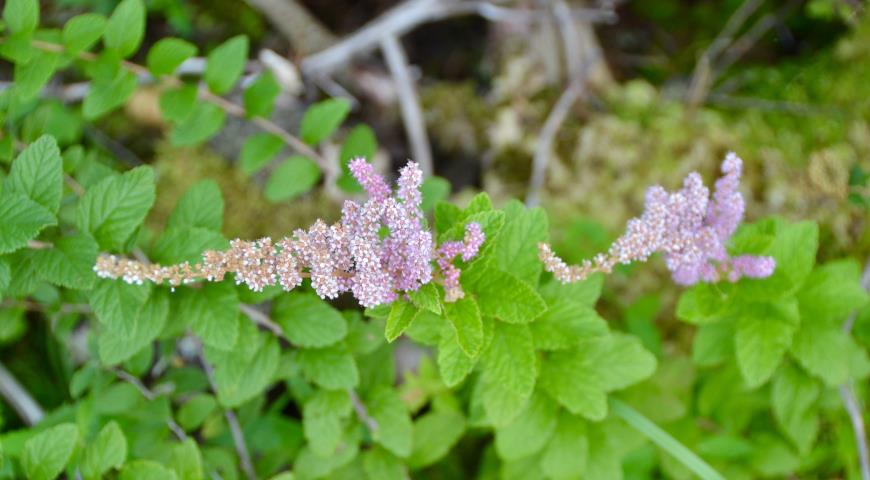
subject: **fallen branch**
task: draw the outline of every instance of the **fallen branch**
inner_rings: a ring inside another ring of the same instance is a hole
[[[20,417],[24,423],[30,426],[37,424],[44,416],[44,412],[42,408],[7,369],[1,362],[0,365],[0,394]]]

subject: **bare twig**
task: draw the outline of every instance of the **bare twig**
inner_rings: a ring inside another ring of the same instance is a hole
[[[801,4],[801,0],[793,0],[786,3],[776,11],[765,15],[761,18],[731,45],[722,55],[722,60],[714,64],[713,69],[713,77],[725,70],[738,60],[768,32],[772,28],[781,22],[783,18],[787,17],[797,6]]]
[[[418,100],[413,79],[409,71],[407,58],[404,50],[396,36],[387,33],[381,40],[381,48],[396,87],[404,125],[411,148],[412,158],[419,164],[424,176],[431,176],[433,172],[432,156],[423,113]]]
[[[0,394],[18,414],[24,423],[31,426],[37,424],[44,416],[44,412],[42,408],[7,369],[1,362],[0,365]]]
[[[370,431],[373,432],[377,431],[379,427],[377,421],[370,416],[365,405],[353,389],[348,389],[348,393],[351,399],[353,407],[360,421],[367,426]]]
[[[285,338],[283,330],[281,326],[274,322],[265,314],[251,305],[244,304],[240,304],[240,311],[256,324],[267,329],[279,338]]]
[[[701,55],[695,67],[690,85],[688,98],[690,106],[696,106],[703,102],[707,92],[714,79],[713,77],[712,64],[722,51],[732,43],[735,35],[740,28],[753,13],[762,5],[764,0],[745,0],[735,11],[728,20],[725,25],[707,49]]]
[[[304,5],[295,0],[245,0],[248,4],[264,13],[266,18],[292,45],[296,54],[307,55],[327,47],[336,41],[336,37],[320,22],[312,15]]]
[[[839,392],[851,422],[858,452],[861,475],[861,480],[870,480],[870,450],[868,446],[865,425],[863,419],[863,413],[853,389],[851,385],[847,382],[839,387]],[[870,261],[868,261],[862,273],[861,284],[865,290],[870,291]],[[847,333],[851,332],[855,319],[857,315],[857,311],[851,313],[849,317],[843,325],[843,330]]]
[[[224,410],[225,417],[230,428],[231,434],[239,460],[240,466],[246,477],[250,480],[256,480],[256,475],[243,432],[234,411],[229,408]],[[217,394],[218,390],[214,375],[214,370],[211,364],[206,360],[204,355],[200,352],[199,356],[202,366],[212,390]]]
[[[512,9],[495,5],[491,2],[479,1],[435,0],[410,0],[400,3],[352,34],[327,49],[306,58],[301,62],[301,69],[306,76],[314,78],[328,75],[345,66],[355,57],[375,50],[385,35],[391,35],[398,38],[422,24],[456,16],[476,14],[493,21],[530,22],[540,21],[545,17],[546,12],[535,10]],[[610,22],[616,17],[612,9],[572,9],[571,13],[574,18],[582,18],[595,22]]]
[[[109,370],[116,375],[120,379],[134,386],[147,401],[152,401],[161,395],[149,390],[138,378],[119,368],[113,368]],[[175,421],[170,414],[166,421],[167,426],[180,441],[185,441],[187,436],[183,429]]]

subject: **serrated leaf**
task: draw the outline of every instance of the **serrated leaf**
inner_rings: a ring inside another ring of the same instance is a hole
[[[102,36],[107,26],[107,19],[102,15],[94,13],[87,13],[73,17],[64,24],[63,31],[63,42],[67,52],[73,55],[87,50],[95,44]]]
[[[373,440],[397,456],[405,459],[411,453],[412,431],[412,424],[409,412],[398,393],[390,387],[383,386],[376,389],[370,396],[367,403],[369,413],[378,425],[377,429],[371,433]]]
[[[138,84],[136,77],[131,72],[120,68],[112,78],[97,78],[83,101],[82,112],[86,120],[94,120],[122,106],[134,92]]]
[[[306,402],[303,408],[303,424],[305,436],[312,451],[320,456],[329,456],[335,454],[343,436],[343,424],[342,419],[349,415],[351,407],[351,401],[349,395],[344,391],[319,390],[310,398]]]
[[[797,328],[799,319],[795,300],[790,302],[745,304],[738,314],[735,338],[735,349],[738,366],[747,384],[751,387],[760,386],[768,380],[780,363],[784,354],[792,343],[792,338]]]
[[[317,103],[311,106],[305,113],[301,122],[300,129],[300,133],[302,140],[310,145],[314,145],[318,144],[333,133],[342,123],[350,111],[350,104],[346,99],[332,98]]]
[[[155,290],[144,304],[131,316],[119,321],[120,325],[116,325],[101,331],[98,340],[99,353],[100,359],[104,365],[114,365],[127,360],[131,358],[144,349],[150,347],[151,343],[158,337],[163,330],[169,317],[169,304],[167,293],[161,290]]]
[[[155,194],[154,173],[150,167],[142,166],[126,172],[122,175],[107,177],[88,190],[80,200],[77,213],[77,223],[80,229],[91,234],[102,248],[108,250],[123,250],[129,239],[141,224],[154,202]]]
[[[347,333],[347,323],[342,315],[328,304],[312,293],[305,293],[295,292],[290,294],[278,297],[273,304],[272,317],[282,328],[289,341],[295,345],[307,348],[328,346],[334,344],[344,338]]]
[[[586,422],[581,418],[564,411],[559,414],[557,426],[553,435],[544,449],[541,456],[540,463],[541,468],[548,477],[556,479],[570,478],[580,472],[585,472],[589,447],[589,442],[586,435]]]
[[[111,421],[103,427],[92,442],[87,446],[81,468],[85,478],[98,478],[114,468],[120,468],[127,456],[127,441],[117,422]]]
[[[82,290],[88,290],[92,288],[96,280],[96,276],[93,270],[97,255],[97,245],[91,238],[81,235],[63,237],[54,241],[52,248],[42,249],[35,252],[33,261],[40,278],[50,283],[68,288]]]
[[[194,439],[188,438],[179,444],[172,447],[172,456],[170,461],[170,465],[175,472],[179,480],[201,480],[205,478],[203,471],[202,458],[198,445]]]
[[[542,350],[558,350],[576,347],[580,341],[587,338],[605,335],[609,332],[606,321],[598,315],[595,309],[584,304],[566,298],[562,298],[550,304],[547,310],[530,325],[536,348]]]
[[[227,250],[230,243],[218,232],[204,228],[187,226],[171,226],[161,234],[150,253],[152,258],[156,262],[164,264],[176,264],[185,262],[198,263],[202,261],[202,253],[208,250]]]
[[[179,200],[167,221],[168,226],[182,226],[203,228],[217,232],[221,230],[223,222],[224,204],[219,185],[214,181],[209,179],[199,181],[191,186]]]
[[[9,29],[13,33],[30,32],[36,29],[39,23],[39,4],[37,0],[7,0],[3,10],[2,17]]]
[[[0,257],[0,298],[2,298],[2,294],[9,286],[11,279],[11,270],[9,265],[7,261]]]
[[[270,163],[275,156],[284,148],[284,142],[278,137],[269,133],[258,133],[247,138],[242,148],[240,155],[240,163],[243,172],[248,175],[254,174]]]
[[[144,37],[146,16],[145,7],[142,0],[123,0],[114,10],[108,21],[103,38],[107,49],[115,50],[123,58],[128,57],[137,51]]]
[[[21,463],[24,471],[28,478],[34,480],[52,480],[58,477],[72,457],[79,440],[79,432],[77,427],[70,423],[65,423],[47,429],[35,435],[25,442]]]
[[[298,360],[305,378],[323,388],[332,390],[354,388],[359,384],[359,371],[352,355],[342,345],[318,349],[304,349],[299,352]]]
[[[173,124],[180,124],[185,122],[191,115],[197,104],[198,92],[196,85],[188,84],[172,89],[168,89],[160,96],[159,103],[161,114],[165,120]]]
[[[416,469],[432,465],[447,455],[451,448],[458,442],[465,430],[465,418],[461,413],[450,410],[432,410],[417,418],[413,426],[413,448],[410,456],[407,460],[408,465],[412,468]]]
[[[177,480],[178,478],[174,471],[156,462],[148,460],[134,460],[124,465],[119,476],[119,480]]]
[[[457,335],[453,329],[445,325],[442,329],[440,342],[438,344],[438,353],[437,362],[440,375],[446,386],[451,388],[459,385],[472,370],[476,362],[463,351],[458,341]]]
[[[311,190],[317,183],[321,176],[320,168],[315,162],[303,156],[294,155],[281,162],[269,177],[265,185],[264,194],[267,199],[272,202],[280,202],[290,200]]]
[[[539,394],[532,397],[525,409],[509,424],[495,429],[495,442],[496,450],[501,458],[507,461],[517,460],[534,454],[540,451],[546,444],[555,430],[557,423],[558,405],[543,394]]]
[[[243,95],[243,99],[247,117],[270,117],[276,100],[281,91],[280,85],[270,71],[266,70],[261,73],[247,88]]]
[[[403,480],[408,478],[407,469],[399,458],[382,448],[374,448],[363,453],[363,467],[369,480]]]
[[[249,41],[245,35],[239,35],[229,39],[210,52],[208,56],[204,79],[210,90],[217,94],[223,94],[229,91],[238,80],[243,72],[248,56]]]
[[[125,282],[112,280],[100,280],[90,294],[89,302],[98,321],[111,330],[120,334],[131,335],[134,326],[130,319],[136,318],[140,309],[148,299],[152,288],[151,284],[137,285],[132,285]]]
[[[789,346],[792,356],[807,372],[824,381],[827,386],[834,387],[843,383],[849,378],[850,349],[850,339],[838,324],[831,323],[817,317],[802,317],[800,327],[794,335],[793,340]]]
[[[444,315],[455,330],[460,345],[463,350],[469,357],[477,358],[483,345],[483,325],[477,304],[471,297],[465,297],[454,302],[444,303]]]
[[[816,404],[821,390],[817,382],[804,374],[798,368],[790,367],[777,374],[772,383],[771,394],[771,404],[774,415],[780,428],[795,445],[802,454],[806,454],[810,452],[819,430],[819,418]]]
[[[280,358],[280,349],[276,339],[271,337],[263,338],[264,334],[258,331],[252,322],[246,322],[241,324],[238,344],[247,346],[259,345],[253,353],[238,349],[234,349],[226,353],[220,352],[218,360],[214,362],[215,378],[219,402],[224,406],[230,408],[239,406],[254,397],[263,393],[272,381]]]
[[[57,213],[61,201],[63,185],[63,168],[61,156],[55,139],[48,135],[44,135],[32,143],[13,161],[11,170],[3,183],[4,191],[18,193],[26,196],[43,206],[52,213]]]
[[[482,356],[483,366],[483,403],[487,416],[496,427],[508,424],[522,412],[534,389],[537,375],[537,361],[530,329],[525,325],[516,325],[496,322],[492,341]]]
[[[477,301],[482,315],[495,317],[505,322],[522,324],[529,323],[547,310],[547,306],[544,300],[535,290],[532,286],[509,273],[488,267],[474,271],[474,277],[467,280],[477,297]]]
[[[827,263],[813,270],[797,295],[801,317],[818,321],[825,320],[840,324],[847,318],[849,314],[867,304],[868,294],[861,285],[861,268],[858,263],[852,260],[841,260]]]
[[[0,254],[12,252],[26,246],[27,242],[35,237],[46,227],[57,224],[56,218],[52,213],[39,204],[20,194],[4,190],[0,195]]]
[[[498,269],[512,274],[517,278],[536,287],[543,267],[538,257],[538,243],[548,241],[548,231],[549,227],[546,213],[540,208],[526,209],[520,202],[513,200],[504,206],[505,222],[494,242],[493,251],[495,262]]]
[[[205,283],[201,289],[182,289],[175,293],[181,296],[179,304],[179,316],[189,322],[193,331],[202,339],[205,345],[219,349],[229,349],[233,347],[238,337],[239,327],[239,299],[235,288],[228,281],[219,283]]]
[[[147,65],[152,74],[156,76],[173,74],[180,65],[186,60],[196,54],[198,50],[196,46],[184,40],[173,38],[163,38],[153,45],[149,51],[147,57]]]
[[[398,300],[393,303],[386,323],[385,332],[385,337],[388,342],[392,342],[401,335],[410,324],[417,313],[417,309],[413,306],[404,301]]]
[[[16,63],[14,69],[15,91],[17,96],[23,100],[28,100],[37,96],[52,77],[58,64],[59,54],[51,52],[37,51],[27,63]]]
[[[422,310],[427,310],[437,315],[441,313],[441,291],[436,287],[434,283],[431,282],[424,285],[412,292],[407,292],[408,297],[415,306]]]
[[[180,426],[189,431],[199,428],[210,414],[214,412],[217,406],[217,402],[213,396],[206,394],[200,394],[192,397],[183,404],[178,411],[177,418]]]
[[[186,118],[172,128],[169,138],[172,145],[179,147],[196,145],[206,141],[223,129],[226,119],[226,112],[219,107],[210,103],[195,103]]]

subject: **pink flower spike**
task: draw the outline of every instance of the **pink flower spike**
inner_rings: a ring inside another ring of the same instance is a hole
[[[376,173],[371,165],[362,157],[352,159],[348,165],[350,172],[365,190],[371,199],[377,201],[382,201],[391,196],[391,190],[385,181],[383,177]]]

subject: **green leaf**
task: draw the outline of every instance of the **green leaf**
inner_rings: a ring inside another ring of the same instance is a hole
[[[791,344],[793,335],[797,329],[799,320],[796,301],[769,303],[744,304],[737,315],[737,325],[735,337],[735,349],[737,361],[746,383],[751,387],[760,386],[768,380],[780,363],[784,354]]]
[[[60,153],[55,140],[50,136],[44,135],[35,142],[29,145],[13,162],[9,175],[3,182],[4,191],[18,193],[24,195],[43,206],[52,213],[57,213],[61,201],[63,185],[63,167]]]
[[[677,305],[676,314],[678,318],[688,323],[699,325],[706,325],[720,319],[726,308],[726,296],[722,294],[721,290],[709,283],[699,283],[685,291],[681,294]]]
[[[0,258],[0,298],[2,298],[2,294],[8,287],[10,283],[11,279],[11,270],[9,264],[2,258]]]
[[[226,112],[216,105],[209,103],[195,103],[187,117],[181,122],[175,125],[171,130],[169,138],[172,145],[179,147],[197,145],[209,139],[220,131],[224,126],[226,119]]]
[[[135,76],[130,72],[120,68],[115,75],[109,78],[99,78],[95,80],[93,85],[84,100],[82,108],[82,112],[86,120],[94,120],[110,112],[123,105],[136,89],[138,82]]]
[[[438,202],[445,201],[449,196],[451,189],[451,185],[449,181],[441,177],[436,176],[432,176],[424,179],[420,189],[422,195],[421,210],[425,212],[430,212]]]
[[[259,75],[254,82],[250,84],[243,94],[243,100],[247,117],[270,117],[276,100],[281,91],[281,87],[271,72],[267,70]]]
[[[693,361],[696,365],[703,366],[713,366],[719,364],[732,356],[734,352],[734,338],[735,326],[733,322],[720,322],[700,326],[697,331],[694,338],[692,350]]]
[[[407,294],[413,304],[419,309],[424,309],[436,314],[440,314],[442,310],[441,305],[441,293],[437,287],[431,282],[421,286],[418,290],[407,292]]]
[[[0,254],[12,252],[26,246],[27,242],[35,237],[46,227],[56,225],[56,219],[52,213],[39,204],[20,194],[4,190],[0,195]]]
[[[53,52],[37,51],[29,61],[25,63],[17,63],[14,68],[15,91],[18,97],[23,100],[29,100],[37,96],[52,77],[57,66],[59,55]]]
[[[459,440],[465,430],[465,419],[461,413],[451,410],[432,410],[417,418],[413,426],[412,452],[407,462],[410,467],[416,469],[432,465],[445,457],[450,450]]]
[[[11,33],[31,32],[37,28],[39,24],[39,4],[38,0],[7,0],[3,10],[2,17],[9,29]]]
[[[168,89],[160,96],[159,103],[161,114],[165,120],[176,125],[184,123],[191,115],[197,105],[199,93],[196,85],[188,84],[172,89]]]
[[[441,377],[447,387],[452,388],[460,384],[472,370],[476,362],[463,351],[459,343],[457,335],[453,329],[445,325],[441,331],[441,339],[438,345],[438,352],[437,363]]]
[[[209,179],[199,181],[191,186],[181,198],[168,218],[167,225],[177,227],[185,226],[202,228],[218,232],[221,230],[223,222],[224,204],[219,185],[214,181]]]
[[[201,261],[203,252],[210,250],[225,250],[229,247],[229,243],[220,233],[203,228],[186,226],[170,226],[158,239],[150,252],[153,261],[164,264],[175,264],[185,262],[197,263]]]
[[[232,284],[228,282],[219,283],[205,283],[201,289],[180,289],[179,316],[190,322],[191,328],[203,341],[205,345],[224,350],[232,348],[238,338],[239,326],[239,300],[236,290]]]
[[[838,324],[831,323],[817,317],[811,317],[802,317],[802,323],[799,330],[794,335],[793,342],[789,345],[792,357],[811,374],[821,379],[830,387],[835,387],[845,382],[849,377],[849,370],[851,347],[851,340]]]
[[[266,183],[264,191],[265,197],[270,201],[276,203],[292,199],[307,192],[317,184],[321,175],[320,169],[315,162],[303,156],[293,155],[282,162],[272,173]]]
[[[107,49],[115,50],[122,58],[128,57],[137,51],[144,37],[146,14],[142,0],[123,0],[115,9],[109,19],[104,35],[104,43]]]
[[[85,14],[77,15],[66,22],[63,28],[63,42],[68,53],[74,55],[80,52],[87,50],[95,44],[102,36],[107,27],[107,19],[102,15],[94,13],[87,13]]]
[[[526,209],[521,202],[513,200],[504,206],[505,222],[497,238],[493,239],[494,257],[496,264],[499,269],[510,273],[533,286],[537,285],[543,267],[538,257],[538,243],[548,241],[548,233],[549,227],[546,214],[543,209],[539,208]]]
[[[405,458],[410,455],[412,446],[412,424],[410,415],[398,392],[387,386],[377,388],[369,397],[367,405],[370,416],[376,421],[378,426],[375,431],[371,432],[373,440],[391,452],[398,457]]]
[[[206,394],[199,394],[192,397],[183,404],[178,411],[177,418],[179,425],[187,431],[191,431],[200,427],[203,423],[215,410],[217,406],[217,402],[213,396]]]
[[[310,145],[314,145],[318,144],[331,135],[342,123],[350,111],[351,105],[346,99],[332,98],[317,103],[311,106],[305,113],[301,122],[300,133],[302,140]]]
[[[343,143],[339,154],[339,158],[341,163],[342,174],[336,182],[342,190],[351,193],[361,193],[363,190],[356,180],[350,173],[348,165],[349,161],[355,158],[364,158],[371,161],[376,153],[378,145],[374,132],[370,127],[364,124],[361,124],[354,127],[348,134]]]
[[[184,40],[173,38],[163,38],[153,45],[149,51],[147,57],[147,65],[152,74],[156,76],[173,74],[184,61],[196,54],[198,50],[196,46]]]
[[[165,326],[169,316],[169,303],[167,293],[163,290],[155,290],[143,305],[132,316],[116,319],[114,326],[101,331],[98,340],[99,353],[100,359],[104,365],[115,365],[131,358],[144,349],[149,348],[154,340],[159,336]],[[113,283],[123,283],[117,281]]]
[[[303,409],[303,424],[305,436],[312,451],[317,454],[323,456],[334,455],[341,442],[343,431],[342,419],[348,417],[352,408],[350,397],[346,391],[319,390],[305,402]]]
[[[98,245],[89,237],[81,235],[62,237],[54,241],[53,248],[43,249],[36,251],[33,260],[37,271],[41,279],[50,283],[72,289],[87,290],[92,288],[96,280],[96,276],[93,270],[97,255]]]
[[[238,35],[229,39],[210,52],[208,56],[204,79],[210,90],[216,94],[223,94],[231,90],[242,74],[248,57],[249,42],[247,37],[243,35]]]
[[[501,458],[507,461],[517,460],[534,454],[540,451],[546,444],[555,430],[557,423],[558,405],[543,394],[539,394],[532,397],[525,410],[510,423],[495,430],[495,442],[496,450]]]
[[[305,293],[296,292],[276,298],[274,303],[272,313],[273,320],[281,326],[289,341],[295,345],[305,348],[329,346],[343,339],[347,333],[347,323],[344,317],[327,303],[312,293]]]
[[[172,455],[170,463],[179,480],[201,480],[205,478],[203,471],[202,461],[202,457],[195,439],[187,438],[180,444],[172,446]]]
[[[474,278],[468,278],[472,290],[477,294],[477,301],[482,315],[495,317],[505,322],[522,324],[529,323],[547,310],[547,306],[544,300],[535,290],[532,286],[509,273],[484,266],[481,270],[476,268]]]
[[[102,248],[108,250],[124,250],[129,239],[138,229],[154,202],[155,192],[154,173],[150,167],[141,166],[119,175],[107,177],[88,190],[79,202],[77,214],[77,223],[80,229],[91,234]]]
[[[127,441],[117,422],[111,421],[104,426],[93,441],[88,444],[81,467],[83,475],[87,478],[98,478],[114,468],[118,470],[125,461],[127,456]]]
[[[401,335],[410,324],[417,313],[417,309],[413,306],[403,301],[399,300],[393,303],[386,323],[385,334],[387,342],[392,342]]]
[[[156,462],[148,460],[135,460],[125,464],[119,475],[119,480],[177,480],[178,478],[173,470],[171,470]]]
[[[226,407],[230,408],[239,406],[254,397],[262,394],[272,381],[280,358],[280,349],[276,339],[271,337],[265,337],[252,322],[243,322],[240,327],[237,347],[228,352],[216,351],[209,356],[218,358],[214,360],[215,378],[219,402]]]
[[[109,329],[120,334],[130,335],[135,327],[134,323],[129,320],[138,317],[139,311],[148,299],[152,288],[151,284],[137,285],[132,285],[122,281],[110,280],[100,280],[90,294],[89,302],[98,321]]]
[[[763,280],[746,280],[740,284],[741,289],[740,294],[760,300],[795,292],[802,285],[813,268],[818,247],[818,226],[812,222],[789,223],[782,219],[774,218],[748,225],[738,231],[734,238],[735,250],[745,253],[767,255],[773,256],[776,262],[776,268],[773,275]]]
[[[797,295],[801,317],[816,321],[825,320],[840,324],[854,311],[866,305],[868,300],[868,294],[861,285],[861,269],[858,263],[852,260],[842,260],[825,264],[813,270]]]
[[[323,388],[332,390],[354,388],[359,384],[359,372],[353,357],[342,345],[318,349],[304,349],[299,352],[298,360],[305,378]]]
[[[260,133],[249,136],[243,145],[240,155],[240,162],[242,170],[246,175],[251,175],[259,171],[271,162],[274,157],[284,148],[284,142],[278,137],[269,133]]]
[[[72,457],[79,440],[79,431],[75,424],[64,423],[45,430],[35,435],[25,442],[21,463],[27,478],[34,480],[52,480],[58,477]]]
[[[540,465],[544,473],[550,478],[560,479],[573,477],[579,472],[585,472],[589,451],[589,441],[586,434],[586,422],[580,417],[562,411],[559,415],[557,425],[554,433],[545,447],[541,456]]]
[[[558,350],[576,347],[582,339],[605,335],[609,332],[606,321],[598,315],[594,308],[566,298],[560,298],[550,305],[547,310],[530,325],[536,348],[542,350]]]
[[[383,448],[374,448],[365,452],[363,456],[363,466],[367,476],[371,480],[402,480],[409,478],[405,467],[401,460]]]
[[[469,357],[476,358],[480,352],[483,345],[483,325],[477,303],[471,297],[466,297],[453,302],[444,304],[444,313],[447,319],[456,332],[459,343],[462,349]]]
[[[795,445],[802,454],[809,454],[819,430],[819,416],[816,404],[821,390],[817,382],[801,372],[798,368],[788,367],[778,374],[772,382],[771,395],[771,403],[774,416],[780,428]]]
[[[496,426],[506,425],[522,412],[534,389],[537,375],[537,362],[531,333],[527,325],[516,325],[496,322],[492,341],[483,355],[483,404],[488,418]]]

